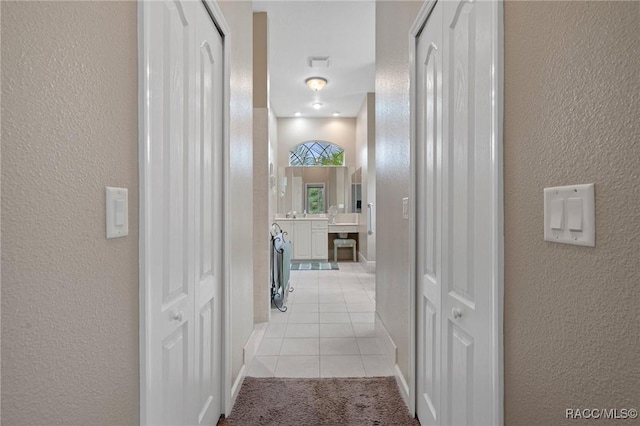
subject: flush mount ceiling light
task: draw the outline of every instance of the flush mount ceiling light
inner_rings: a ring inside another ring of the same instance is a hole
[[[307,79],[306,78],[305,82],[308,87],[312,90],[317,92],[318,91],[319,91],[325,87],[327,83],[327,79],[320,77],[311,77]]]
[[[296,117],[300,117],[302,115],[301,112],[297,112],[294,114]]]
[[[340,116],[340,113],[339,112],[335,112],[332,114],[335,118],[336,117]]]
[[[312,104],[312,107],[317,110],[321,108],[323,105],[323,104],[319,102],[316,102]]]

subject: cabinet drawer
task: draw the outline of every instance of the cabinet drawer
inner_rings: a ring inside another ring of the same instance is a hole
[[[356,225],[329,225],[329,232],[334,233],[357,233],[358,231],[358,226]]]
[[[312,223],[312,229],[316,230],[320,229],[320,230],[329,228],[328,227],[328,222],[325,220],[313,220]]]

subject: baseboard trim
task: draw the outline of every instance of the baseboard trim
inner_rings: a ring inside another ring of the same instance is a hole
[[[268,322],[262,322],[254,325],[254,329],[243,349],[243,364],[248,367],[250,365],[254,358],[258,348],[263,338],[267,328],[269,324]]]
[[[231,391],[231,404],[229,409],[229,413],[226,414],[229,415],[234,406],[240,389],[245,377],[246,373],[246,367],[247,366],[243,365],[240,370],[237,377],[232,386]]]
[[[376,269],[376,262],[374,261],[369,261],[363,256],[361,252],[357,253],[359,263],[360,263],[367,273],[375,273]]]
[[[393,340],[390,336],[377,312],[375,315],[375,331],[377,340],[380,348],[385,356],[391,361],[391,365],[393,366],[397,364],[397,347]]]
[[[258,348],[263,338],[269,323],[265,322],[263,323],[255,324],[254,329],[243,349],[243,363],[231,389],[231,405],[229,411],[233,408],[240,389],[249,367],[255,356]]]
[[[402,397],[407,407],[410,408],[409,399],[410,390],[407,382],[397,362],[397,347],[387,330],[378,314],[376,312],[375,319],[375,324],[376,336],[379,346],[386,357],[390,360],[392,369]]]
[[[404,377],[398,365],[395,363],[394,370],[394,374],[402,397],[408,409],[410,409],[410,405],[409,394],[410,393],[409,386]]]

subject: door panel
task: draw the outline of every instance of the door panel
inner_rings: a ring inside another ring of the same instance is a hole
[[[195,383],[199,383],[195,397],[197,404],[198,424],[215,424],[221,410],[221,292],[222,280],[220,258],[221,251],[222,159],[223,130],[222,121],[222,101],[223,97],[222,80],[222,40],[201,2],[196,3],[201,12],[197,14],[196,40],[196,87],[197,99],[195,127],[196,131],[195,168],[194,190],[195,196],[195,272],[196,279],[195,308],[199,316],[195,332],[197,339],[195,366]]]
[[[162,345],[162,358],[163,370],[169,373],[164,376],[165,380],[162,388],[164,401],[175,401],[175,403],[163,405],[163,417],[167,424],[179,424],[185,420],[185,409],[188,403],[186,391],[189,385],[188,342],[185,330],[187,324],[184,325],[168,336]]]
[[[143,422],[154,425],[177,424],[214,424],[222,411],[221,398],[221,246],[223,107],[223,67],[222,39],[202,2],[166,1],[143,2],[145,50],[147,65],[145,75],[146,101],[144,162],[145,166],[144,206],[146,283],[145,288],[148,301],[146,322],[148,340],[145,344],[146,361]]]
[[[449,404],[450,424],[457,425],[466,425],[481,424],[474,422],[473,411],[473,396],[474,362],[473,339],[456,325],[450,323],[448,344],[449,350],[449,359],[448,382],[450,385],[448,398]]]
[[[148,4],[148,39],[160,41],[149,46],[149,69],[154,70],[148,80],[148,90],[153,96],[153,101],[149,103],[148,156],[146,203],[148,281],[150,336],[148,351],[148,409],[146,415],[149,424],[178,424],[184,422],[190,410],[189,386],[193,372],[191,359],[193,355],[193,302],[194,292],[193,275],[187,263],[191,254],[188,213],[192,209],[189,184],[189,145],[193,138],[193,130],[188,122],[194,111],[189,98],[193,87],[193,67],[191,55],[185,47],[193,43],[194,23],[187,7],[180,2],[166,2]]]
[[[417,194],[418,212],[417,222],[419,298],[418,309],[418,359],[417,366],[418,378],[417,391],[418,397],[417,406],[418,416],[422,424],[427,425],[440,424],[441,384],[441,286],[441,172],[442,128],[441,120],[442,110],[442,4],[436,3],[418,40],[416,77],[418,90],[416,110],[417,122],[416,137],[417,169]]]
[[[216,345],[215,344],[216,334],[214,330],[215,317],[216,313],[215,305],[216,299],[214,298],[199,311],[198,332],[198,339],[196,377],[199,383],[197,399],[198,405],[198,424],[202,424],[206,417],[210,417],[209,412],[215,408],[215,403],[219,403],[219,395],[217,387],[219,383],[215,381],[218,376],[216,363],[219,359],[215,354]]]
[[[495,412],[496,385],[495,350],[491,347],[495,340],[494,313],[497,307],[492,303],[498,281],[496,274],[497,208],[496,196],[499,183],[491,155],[496,146],[496,135],[492,133],[490,124],[495,118],[495,96],[491,93],[495,70],[493,64],[492,42],[497,33],[493,16],[495,2],[453,1],[444,3],[444,79],[446,88],[443,102],[444,138],[446,146],[443,153],[444,189],[443,207],[447,213],[443,216],[444,248],[443,266],[445,287],[442,306],[445,340],[443,347],[443,370],[448,373],[443,388],[449,404],[443,419],[445,424],[495,424],[499,414]]]
[[[449,25],[449,45],[447,50],[450,54],[448,94],[449,104],[448,136],[450,161],[449,166],[450,179],[449,192],[451,219],[449,230],[450,250],[448,257],[451,277],[449,283],[449,291],[455,294],[462,301],[472,305],[474,289],[473,281],[474,227],[474,147],[475,137],[473,125],[475,121],[473,98],[475,79],[475,47],[472,43],[475,39],[475,3],[460,2]]]
[[[496,325],[499,315],[501,237],[500,224],[500,163],[496,160],[500,151],[497,86],[499,75],[498,53],[500,1],[451,0],[437,2],[416,38],[415,99],[416,197],[418,318],[417,371],[417,411],[422,424],[453,425],[500,424],[499,349],[500,331]]]

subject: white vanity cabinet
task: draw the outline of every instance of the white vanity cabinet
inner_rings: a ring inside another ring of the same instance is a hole
[[[294,236],[292,240],[293,250],[293,259],[312,259],[311,228],[312,222],[305,220],[301,221],[293,221]]]
[[[328,259],[328,226],[326,220],[322,221],[312,221],[311,237],[312,259]]]
[[[287,232],[287,238],[291,241],[292,247],[292,260],[324,260],[328,258],[328,230],[327,219],[321,218],[299,218],[297,219],[279,219],[275,221],[283,231]]]

